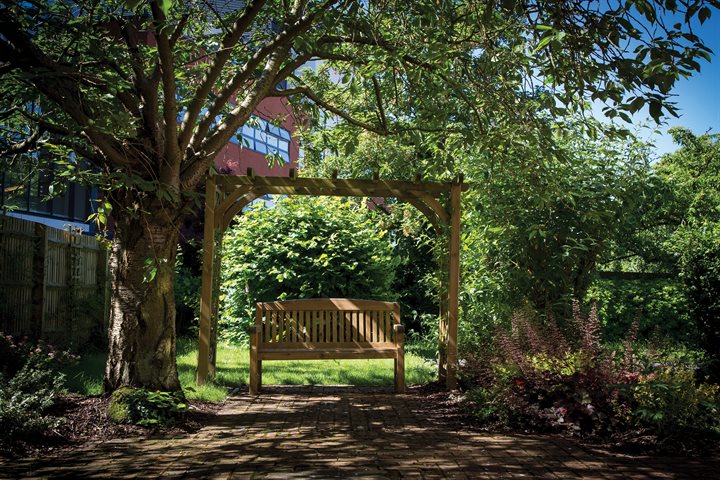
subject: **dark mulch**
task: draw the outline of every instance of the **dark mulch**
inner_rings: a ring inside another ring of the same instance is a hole
[[[720,457],[720,436],[704,432],[690,430],[662,437],[647,429],[639,429],[616,433],[612,437],[584,436],[563,431],[540,430],[536,428],[514,429],[502,424],[482,424],[470,414],[462,394],[457,392],[448,393],[441,382],[435,382],[426,385],[413,387],[409,391],[418,395],[422,405],[429,411],[433,412],[431,421],[440,423],[452,429],[494,434],[527,435],[527,434],[557,436],[575,441],[586,449],[608,451],[626,454],[701,457]]]
[[[69,395],[60,398],[48,414],[65,419],[59,428],[41,437],[24,439],[13,446],[11,450],[0,450],[0,455],[8,457],[29,456],[77,448],[91,442],[100,442],[118,438],[135,437],[155,437],[183,435],[196,432],[208,423],[221,407],[222,403],[195,401],[189,401],[189,409],[175,425],[159,427],[146,427],[114,423],[107,416],[109,397],[87,397],[79,395]]]
[[[410,387],[409,392],[417,395],[419,402],[427,411],[432,412],[432,416],[427,420],[440,423],[446,427],[456,430],[476,430],[477,426],[473,418],[462,405],[462,396],[455,392],[448,392],[443,382],[437,381],[428,384]]]

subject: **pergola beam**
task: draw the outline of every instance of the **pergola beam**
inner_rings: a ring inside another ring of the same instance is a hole
[[[297,178],[275,177],[260,177],[217,175],[216,180],[218,187],[227,193],[238,187],[250,185],[256,187],[297,187],[306,189],[313,195],[332,195],[327,191],[342,190],[357,192],[361,196],[377,196],[394,197],[398,194],[402,195],[413,190],[435,195],[449,192],[450,184],[437,182],[412,182],[397,180],[344,179]],[[462,183],[462,191],[467,190],[467,185]]]

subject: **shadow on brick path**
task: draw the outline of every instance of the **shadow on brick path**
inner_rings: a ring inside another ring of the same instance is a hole
[[[423,406],[421,394],[393,395],[387,390],[358,387],[266,387],[259,397],[243,394],[231,397],[211,423],[197,433],[175,438],[152,439],[134,438],[108,441],[52,457],[14,460],[0,465],[0,478],[256,478],[261,479],[330,478],[517,478],[630,478],[634,479],[683,478],[703,479],[720,478],[720,460],[633,456],[584,449],[571,441],[554,436],[522,436],[481,434],[456,430]]]

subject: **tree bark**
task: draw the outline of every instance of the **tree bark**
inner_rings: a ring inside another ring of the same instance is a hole
[[[112,286],[109,328],[109,350],[104,383],[105,389],[108,393],[122,386],[132,386],[165,391],[180,390],[176,364],[174,272],[178,235],[177,228],[173,225],[142,215],[138,218],[115,218],[114,235],[110,264],[113,280]]]

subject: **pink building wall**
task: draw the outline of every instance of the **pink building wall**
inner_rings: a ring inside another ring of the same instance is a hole
[[[233,143],[229,143],[216,157],[216,166],[219,171],[229,174],[246,175],[247,168],[253,168],[255,174],[259,176],[288,176],[290,168],[297,168],[297,162],[299,155],[299,144],[294,135],[296,129],[295,120],[292,110],[286,99],[279,97],[268,97],[261,102],[255,112],[256,115],[268,121],[278,118],[283,118],[281,126],[290,132],[291,136],[289,150],[290,162],[280,166],[276,164],[270,169],[265,155]]]

